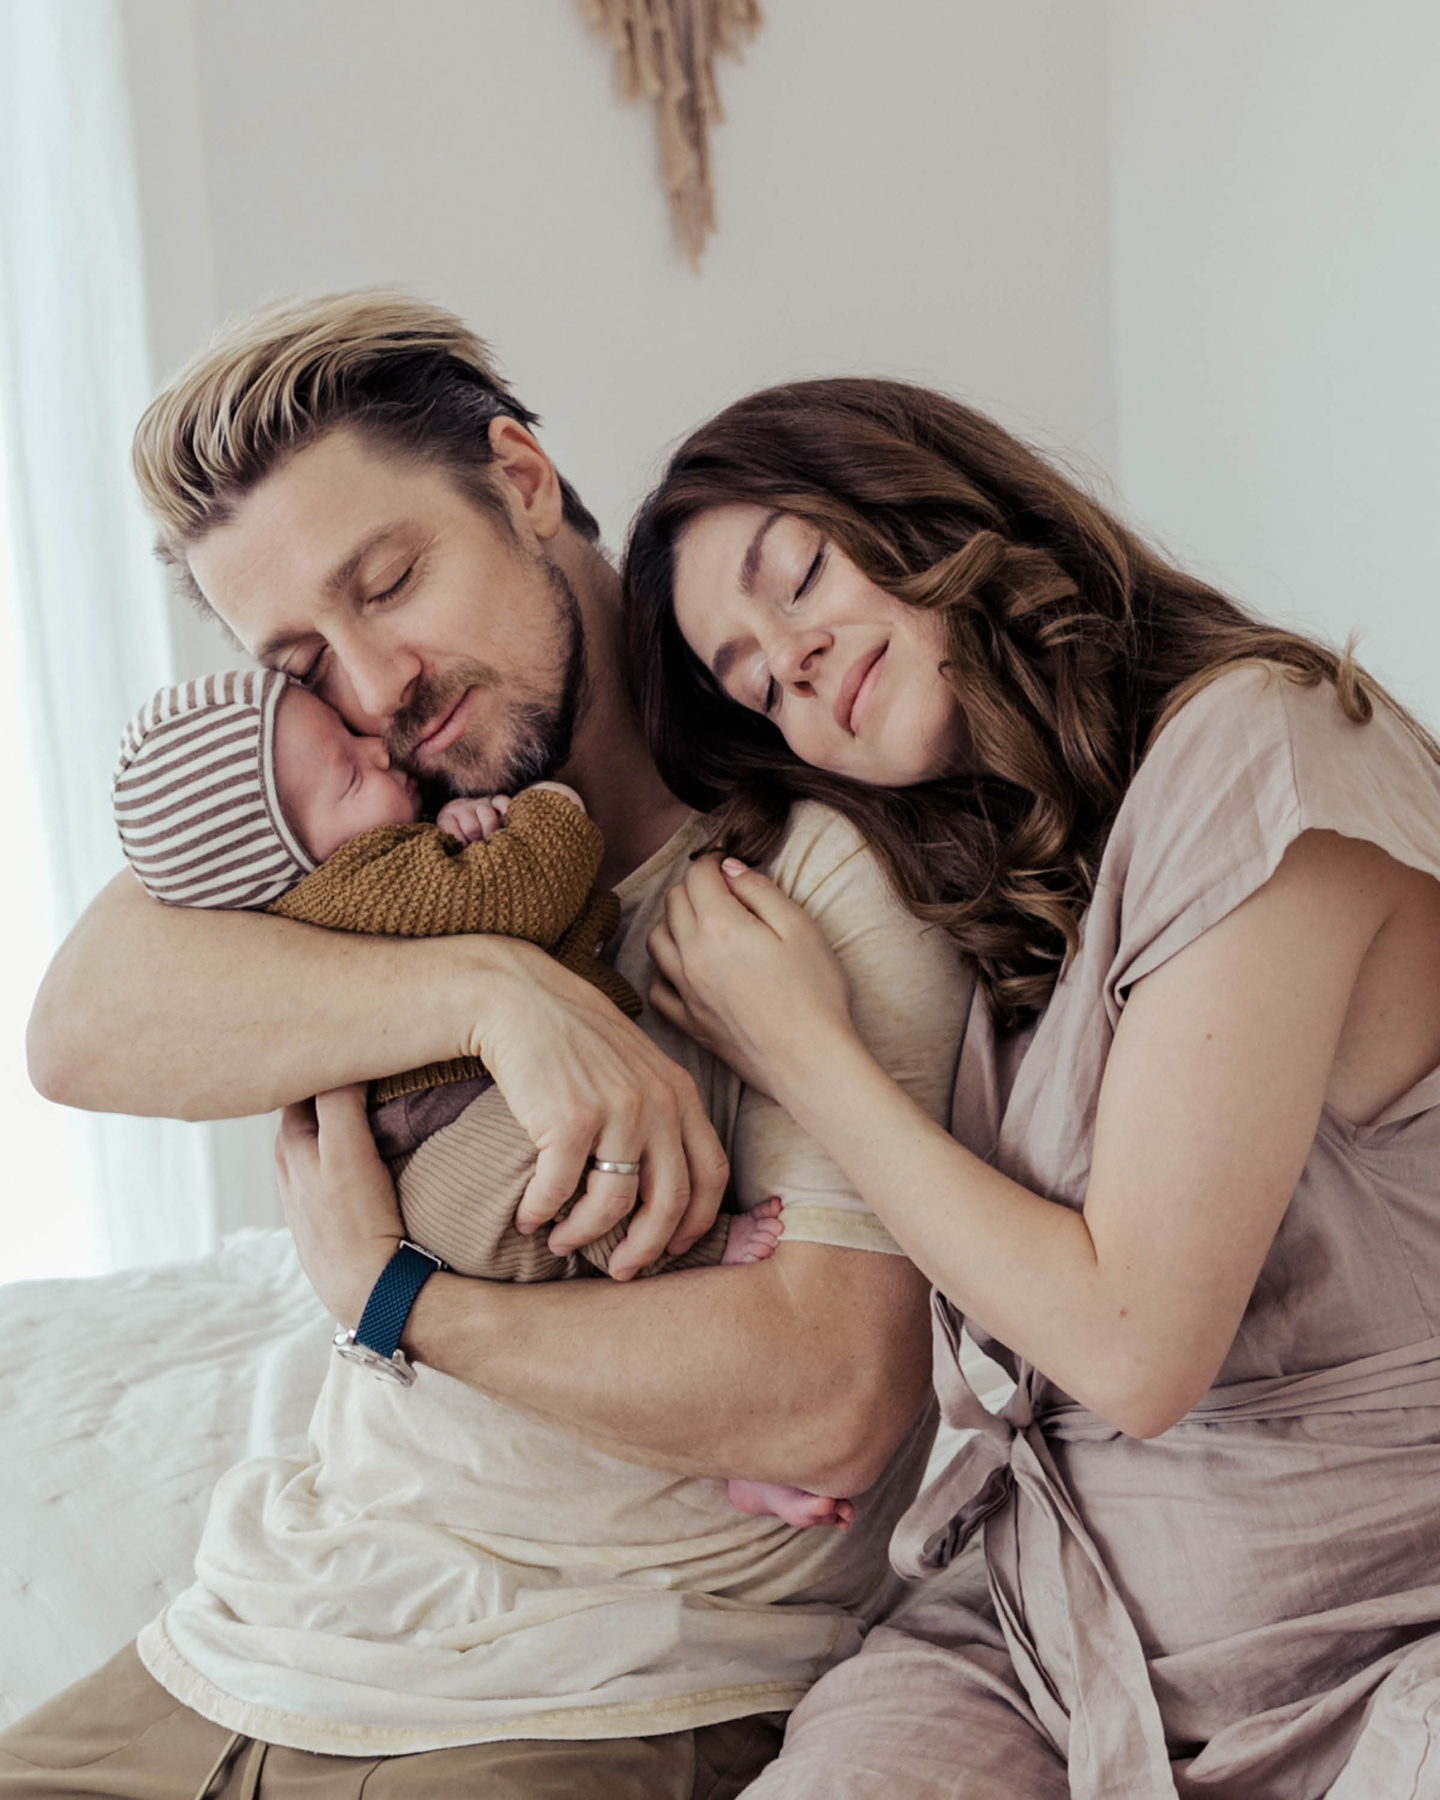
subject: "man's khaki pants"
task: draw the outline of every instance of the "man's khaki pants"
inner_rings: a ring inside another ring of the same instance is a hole
[[[81,1800],[360,1800],[441,1800],[448,1795],[487,1800],[732,1800],[779,1751],[785,1715],[767,1714],[655,1737],[574,1742],[519,1740],[381,1758],[327,1756],[256,1743],[209,1722],[173,1699],[146,1673],[132,1645],[95,1674],[61,1694],[0,1735],[0,1800]]]

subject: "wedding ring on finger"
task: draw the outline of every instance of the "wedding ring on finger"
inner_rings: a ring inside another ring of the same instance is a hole
[[[607,1175],[633,1176],[638,1175],[641,1165],[639,1161],[629,1161],[607,1160],[591,1156],[587,1160],[587,1169]]]

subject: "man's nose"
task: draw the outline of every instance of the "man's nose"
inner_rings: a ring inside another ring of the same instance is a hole
[[[367,736],[383,737],[396,713],[402,708],[421,670],[420,659],[414,653],[392,645],[374,645],[357,637],[331,645],[337,662],[334,701],[353,729]]]

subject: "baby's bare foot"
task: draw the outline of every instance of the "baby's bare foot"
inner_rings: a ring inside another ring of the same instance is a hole
[[[778,1197],[772,1197],[750,1212],[737,1214],[730,1221],[729,1235],[721,1260],[722,1266],[763,1262],[774,1253],[784,1229],[781,1217],[782,1203]]]
[[[739,1510],[756,1515],[774,1515],[797,1528],[828,1525],[847,1530],[855,1518],[855,1509],[851,1501],[810,1493],[793,1487],[733,1479],[727,1484],[730,1500]]]

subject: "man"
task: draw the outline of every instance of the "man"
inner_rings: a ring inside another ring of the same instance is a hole
[[[360,940],[262,916],[164,909],[123,876],[98,899],[54,963],[32,1022],[32,1066],[41,1089],[72,1105],[211,1118],[288,1106],[280,1147],[281,1182],[306,1269],[342,1326],[356,1327],[395,1250],[399,1219],[352,1083],[459,1054],[479,1054],[540,1154],[521,1218],[546,1222],[584,1182],[584,1196],[550,1240],[562,1250],[633,1216],[612,1268],[628,1274],[707,1228],[731,1164],[738,1204],[785,1197],[786,1239],[758,1268],[520,1288],[431,1275],[402,1327],[420,1379],[403,1389],[337,1360],[317,1406],[311,1461],[246,1463],[219,1484],[191,1588],[108,1667],[0,1738],[0,1795],[177,1792],[281,1789],[289,1774],[321,1795],[355,1793],[383,1758],[374,1793],[736,1794],[779,1746],[779,1717],[824,1668],[852,1649],[887,1593],[883,1548],[923,1464],[929,1431],[924,1284],[838,1173],[772,1104],[647,1013],[640,1031],[582,982],[528,946],[490,939]],[[619,591],[589,515],[546,457],[478,341],[452,316],[398,296],[359,294],[272,310],[230,331],[157,400],[137,434],[137,470],[168,561],[251,653],[306,682],[438,791],[482,793],[555,772],[580,789],[604,836],[625,914],[614,960],[645,991],[645,938],[704,834],[658,780],[621,683]],[[847,964],[857,1021],[878,1054],[938,1116],[947,1102],[967,987],[947,952],[900,909],[847,828],[820,814],[794,828],[773,872],[812,909]],[[717,1477],[733,1474],[861,1497],[851,1532],[798,1532],[728,1510]]]

